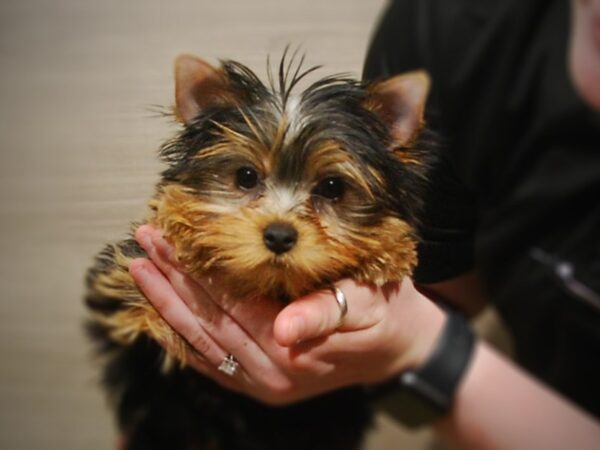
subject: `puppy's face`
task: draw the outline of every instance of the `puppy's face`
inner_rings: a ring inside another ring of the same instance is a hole
[[[191,272],[202,274],[215,269],[237,296],[264,295],[282,298],[293,298],[345,276],[378,284],[401,278],[409,273],[416,262],[414,233],[415,217],[429,155],[415,147],[428,86],[427,77],[422,73],[408,74],[368,87],[347,79],[335,77],[319,80],[297,96],[291,89],[304,74],[297,71],[289,80],[283,60],[278,86],[265,86],[244,66],[228,61],[218,70],[195,57],[179,57],[176,66],[177,115],[186,127],[181,134],[163,148],[163,157],[169,164],[152,205],[156,213],[154,220],[176,248],[178,257]]]

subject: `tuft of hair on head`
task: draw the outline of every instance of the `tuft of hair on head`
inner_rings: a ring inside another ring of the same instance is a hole
[[[284,110],[295,87],[306,77],[315,71],[319,70],[323,66],[319,65],[310,66],[304,69],[305,54],[299,55],[300,47],[295,48],[289,58],[290,47],[289,43],[285,48],[279,63],[277,74],[277,83],[275,79],[269,56],[267,56],[267,74],[270,87],[272,91],[278,93],[281,103],[282,110]]]

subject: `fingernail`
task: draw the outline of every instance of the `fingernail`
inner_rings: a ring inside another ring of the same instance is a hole
[[[146,269],[142,261],[135,260],[130,263],[129,267],[129,271],[134,278],[142,278],[146,276]]]
[[[301,317],[295,317],[291,319],[288,329],[290,340],[297,343],[301,341],[302,335],[304,331],[305,327],[304,319]]]
[[[152,240],[152,236],[148,232],[144,231],[145,232],[139,233],[141,234],[140,238],[142,247],[147,250],[150,250],[153,246]]]

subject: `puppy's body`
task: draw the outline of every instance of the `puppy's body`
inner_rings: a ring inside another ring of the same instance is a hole
[[[196,277],[215,271],[234,297],[249,299],[267,296],[288,301],[347,276],[379,286],[409,275],[416,262],[415,227],[420,198],[432,154],[418,144],[428,83],[425,74],[413,73],[368,86],[341,77],[322,78],[297,96],[292,89],[311,69],[301,74],[299,65],[281,63],[278,81],[265,86],[247,67],[228,61],[218,70],[197,58],[182,56],[176,63],[176,112],[185,129],[163,147],[161,155],[168,164],[151,202],[148,221],[162,229],[185,270]],[[104,379],[116,405],[128,449],[357,449],[371,416],[361,388],[347,389],[284,408],[271,408],[225,390],[189,368],[166,367],[165,361],[184,361],[189,347],[162,319],[136,287],[127,269],[133,258],[146,255],[131,238],[104,249],[89,272],[87,303],[93,313],[88,329],[106,358]],[[157,340],[170,350],[166,356]]]

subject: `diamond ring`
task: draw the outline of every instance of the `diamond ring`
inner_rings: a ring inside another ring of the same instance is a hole
[[[218,365],[218,370],[230,376],[234,376],[239,367],[239,363],[236,360],[232,354],[228,354],[223,360],[219,366]]]

